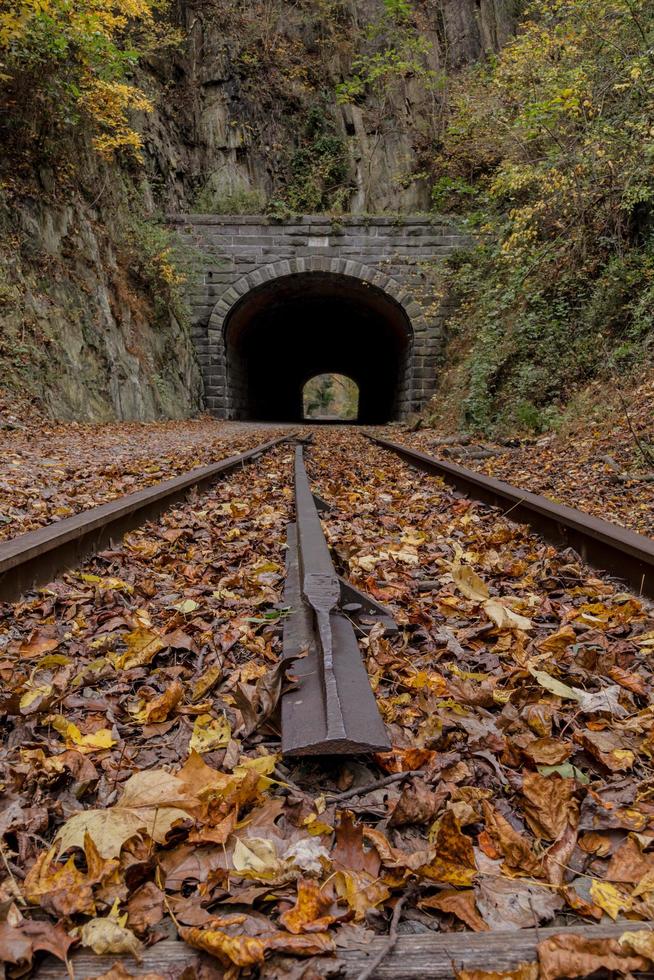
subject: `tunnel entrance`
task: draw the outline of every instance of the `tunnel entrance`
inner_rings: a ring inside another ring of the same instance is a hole
[[[322,374],[310,379],[303,387],[303,412],[305,420],[334,421],[354,421],[358,420],[359,400],[359,388],[353,380],[342,375],[334,374]]]
[[[299,422],[304,418],[303,392],[307,381],[319,375],[344,375],[359,388],[358,420],[363,424],[379,424],[398,418],[402,404],[408,401],[410,380],[409,357],[413,335],[411,324],[402,306],[384,291],[357,278],[336,273],[306,272],[279,277],[251,290],[231,310],[225,321],[225,338],[228,412],[232,419]]]

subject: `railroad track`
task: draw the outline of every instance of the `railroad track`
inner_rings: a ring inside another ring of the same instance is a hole
[[[504,482],[458,465],[436,458],[397,442],[369,435],[373,443],[397,455],[411,466],[429,474],[441,477],[444,481],[472,498],[496,506],[513,521],[523,522],[558,548],[572,547],[587,563],[602,572],[623,580],[636,594],[654,598],[654,541],[632,531],[566,506],[557,504],[542,496],[512,486]]]
[[[289,611],[283,626],[283,653],[298,680],[282,699],[282,750],[288,756],[330,756],[367,754],[390,748],[356,641],[376,627],[390,635],[397,629],[388,609],[337,575],[321,526],[320,515],[330,507],[312,492],[304,463],[305,445],[296,445],[294,468],[295,520],[288,527],[287,573],[284,605]],[[247,452],[177,478],[0,545],[0,599],[16,599],[25,590],[44,583],[185,497],[192,488],[202,489],[295,437],[287,436],[264,443]],[[651,596],[654,565],[654,545],[647,539],[455,465],[438,461],[388,440],[370,437],[376,445],[397,455],[412,466],[441,477],[464,493],[500,507],[509,518],[526,522],[555,544],[574,548],[593,565],[628,581],[636,592]],[[373,976],[384,978],[452,977],[454,967],[482,968],[509,969],[534,956],[538,943],[561,929],[524,929],[517,933],[424,935],[400,938],[392,951],[383,937],[373,940],[369,947],[339,951],[347,977],[357,977],[376,955],[387,954]],[[199,955],[181,942],[165,941],[145,951],[144,961],[134,974],[186,969]],[[114,957],[95,957],[82,952],[74,956],[77,980],[95,976],[115,963]],[[618,936],[628,927],[622,923],[574,928],[589,938]],[[35,975],[52,980],[67,976],[61,966],[48,961]],[[628,929],[648,929],[648,923],[630,921]]]
[[[193,490],[202,491],[224,476],[260,458],[262,454],[288,440],[291,436],[282,436],[215,463],[196,468],[179,476],[90,509],[56,523],[0,543],[0,601],[11,602],[33,587],[45,584],[67,569],[80,564],[84,559],[120,538],[129,531],[161,515],[164,511],[185,498]]]

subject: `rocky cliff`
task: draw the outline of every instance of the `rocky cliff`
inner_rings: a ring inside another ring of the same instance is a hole
[[[143,121],[148,143],[150,173],[167,206],[210,211],[257,210],[276,205],[302,211],[333,210],[354,213],[412,212],[430,209],[430,165],[438,143],[440,118],[449,73],[498,49],[515,28],[519,0],[415,0],[410,18],[398,21],[386,16],[383,0],[248,0],[183,0],[175,13],[187,39],[173,62],[152,60],[151,71],[167,94],[157,112]],[[366,87],[348,98],[347,82],[362,75]],[[389,49],[397,58],[383,61]]]
[[[430,179],[448,73],[500,46],[514,26],[516,0],[417,0],[410,7],[402,0],[183,0],[176,0],[172,14],[184,40],[171,52],[149,54],[142,63],[142,83],[154,102],[155,110],[136,121],[145,138],[143,166],[99,163],[81,131],[74,168],[38,167],[23,178],[0,181],[0,365],[5,383],[38,398],[56,417],[87,419],[143,419],[194,414],[202,405],[201,379],[174,276],[179,257],[157,217],[175,209],[211,212],[410,212],[430,209]],[[388,11],[397,4],[411,15],[394,16]]]

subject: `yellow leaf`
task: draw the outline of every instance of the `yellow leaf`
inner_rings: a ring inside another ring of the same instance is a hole
[[[171,606],[183,614],[190,614],[200,608],[200,605],[195,600],[187,599]]]
[[[118,578],[110,577],[102,577],[91,574],[81,573],[80,578],[86,583],[95,585],[101,590],[114,590],[123,591],[132,594],[134,590],[132,585]]]
[[[126,635],[124,639],[128,649],[113,662],[116,669],[128,669],[148,665],[156,655],[165,645],[161,637],[150,630],[144,628],[140,628]]]
[[[237,839],[232,857],[233,869],[244,877],[260,880],[273,880],[278,876],[283,867],[277,856],[273,841],[261,838],[248,838],[244,839]]]
[[[453,563],[451,572],[454,583],[460,592],[468,599],[478,602],[482,602],[490,597],[488,588],[481,578],[477,575],[471,567],[461,565],[458,560]]]
[[[22,713],[28,713],[30,707],[37,702],[41,706],[41,702],[51,697],[53,690],[52,685],[42,685],[31,689],[25,692],[22,696],[19,703],[19,708]]]
[[[112,736],[111,731],[107,729],[100,729],[91,734],[83,735],[78,727],[73,722],[67,722],[63,716],[59,715],[48,719],[52,725],[65,739],[69,746],[76,746],[81,749],[91,751],[111,748],[116,743]]]
[[[654,931],[649,929],[645,930],[632,932],[628,931],[623,933],[618,940],[620,944],[627,947],[629,951],[642,956],[654,963]]]
[[[390,896],[390,892],[386,885],[365,871],[354,872],[339,871],[332,877],[338,895],[345,901],[353,912],[355,921],[362,921],[369,910],[383,904]]]
[[[484,604],[484,609],[486,613],[496,626],[501,629],[518,629],[526,631],[533,629],[531,620],[516,613],[500,601],[493,599],[488,599]]]
[[[189,745],[189,752],[194,751],[201,755],[227,746],[231,738],[231,727],[227,718],[223,715],[216,719],[208,714],[200,714],[195,720],[192,734]]]
[[[623,894],[613,885],[607,882],[597,880],[593,880],[590,890],[590,896],[593,902],[605,911],[612,919],[616,920],[621,911],[628,911],[631,907],[632,903],[631,899]]]
[[[223,673],[222,666],[218,664],[211,667],[203,673],[193,685],[191,692],[191,701],[194,703],[201,700],[215,685],[222,677]]]
[[[233,771],[235,776],[244,775],[252,771],[256,772],[260,777],[257,787],[258,792],[263,792],[279,781],[267,778],[272,774],[279,759],[279,755],[273,754],[244,760],[237,765]]]
[[[142,946],[135,934],[121,924],[115,915],[111,914],[107,916],[93,919],[82,926],[80,933],[80,940],[83,945],[91,949],[98,955],[132,954],[136,960],[140,962],[142,958]]]
[[[528,668],[529,672],[537,681],[542,687],[559,697],[566,699],[581,700],[583,692],[563,684],[545,672],[537,670],[529,666]]]

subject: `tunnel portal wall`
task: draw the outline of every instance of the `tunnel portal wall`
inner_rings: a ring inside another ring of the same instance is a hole
[[[230,380],[226,327],[231,313],[248,293],[279,278],[314,273],[353,278],[384,292],[402,308],[412,328],[412,340],[402,366],[402,380],[393,414],[399,419],[422,407],[433,393],[444,340],[445,325],[452,308],[439,289],[438,264],[453,251],[470,243],[470,238],[429,217],[358,217],[333,219],[313,216],[297,217],[285,222],[261,216],[223,216],[194,214],[169,216],[169,221],[198,256],[199,270],[190,292],[192,333],[204,379],[206,406],[217,418],[242,417],[242,400],[232,388],[243,383],[241,378]]]

